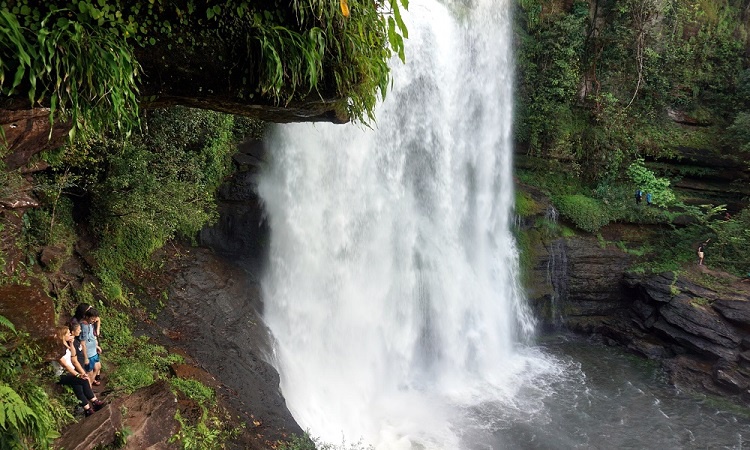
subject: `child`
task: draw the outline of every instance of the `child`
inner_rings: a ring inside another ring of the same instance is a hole
[[[80,337],[86,348],[85,353],[89,362],[86,368],[87,373],[92,386],[98,386],[102,383],[96,379],[101,369],[99,353],[101,352],[95,332],[99,314],[95,308],[89,307],[83,315],[83,320],[81,323],[81,332]]]

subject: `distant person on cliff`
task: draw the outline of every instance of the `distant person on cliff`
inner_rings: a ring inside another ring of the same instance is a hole
[[[652,202],[652,195],[650,192],[646,194],[646,201],[648,206],[651,206]]]
[[[635,200],[637,205],[639,205],[641,203],[642,197],[643,194],[641,189],[638,189],[635,194]]]
[[[56,335],[62,347],[60,350],[63,354],[59,359],[53,362],[58,380],[58,384],[67,386],[71,386],[83,409],[85,416],[89,416],[102,407],[105,404],[99,400],[94,393],[85,372],[78,362],[72,358],[73,352],[75,351],[72,347],[73,337],[68,327],[63,326],[56,328]]]
[[[81,339],[84,343],[86,347],[86,352],[89,362],[86,368],[92,386],[98,386],[102,383],[95,378],[99,375],[101,368],[100,357],[101,349],[98,344],[98,340],[95,333],[96,329],[96,323],[99,319],[99,313],[95,308],[89,307],[84,314],[81,324]]]
[[[707,239],[706,241],[700,244],[697,251],[698,257],[699,260],[698,265],[703,265],[705,248],[708,243],[711,239]]]

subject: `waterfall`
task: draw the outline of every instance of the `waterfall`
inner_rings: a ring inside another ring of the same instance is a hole
[[[564,238],[558,238],[551,241],[548,246],[547,277],[547,283],[551,286],[549,319],[551,328],[558,330],[562,328],[564,323],[563,308],[567,294],[568,266],[568,262],[566,250],[566,243]],[[545,219],[551,229],[557,229],[559,212],[550,204],[545,212]]]
[[[280,373],[282,392],[295,419],[312,434],[330,442],[362,440],[379,448],[462,448],[479,408],[490,403],[513,404],[516,392],[528,386],[535,373],[545,371],[542,359],[527,348],[535,326],[517,282],[518,254],[509,228],[513,198],[511,129],[513,76],[510,1],[445,2],[413,0],[405,16],[410,36],[406,43],[407,65],[393,61],[393,88],[376,112],[377,122],[372,129],[360,125],[294,124],[275,127],[268,140],[272,158],[258,185],[271,228],[269,265],[263,280],[264,317],[275,338],[275,363]]]

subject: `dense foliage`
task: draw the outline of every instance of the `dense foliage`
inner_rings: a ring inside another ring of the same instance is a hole
[[[650,0],[600,1],[520,0],[517,7],[516,30],[518,41],[518,113],[516,117],[516,137],[528,160],[538,162],[521,167],[518,178],[547,192],[561,216],[581,230],[594,233],[610,222],[661,224],[664,234],[642,253],[655,270],[670,264],[671,269],[694,259],[695,244],[711,237],[711,259],[714,266],[741,275],[750,270],[750,263],[739,254],[750,246],[746,209],[725,218],[724,205],[701,205],[673,187],[684,174],[666,170],[660,159],[676,156],[678,147],[688,147],[709,155],[739,154],[750,150],[750,61],[748,57],[750,25],[746,1],[669,0],[661,2]],[[652,196],[652,208],[637,205],[633,193],[639,189]],[[708,168],[683,166],[693,177],[711,173]],[[686,128],[680,122],[699,125]]]
[[[362,120],[373,119],[372,112],[378,97],[386,94],[389,81],[388,61],[394,51],[403,59],[403,37],[407,34],[399,7],[408,5],[406,0],[392,1],[387,12],[375,2],[360,0],[333,2],[314,0],[283,2],[216,0],[207,2],[179,1],[72,0],[53,2],[26,0],[7,0],[0,3],[0,91],[3,96],[27,96],[31,104],[50,106],[50,120],[72,121],[72,134],[79,130],[99,130],[113,126],[129,131],[137,127],[139,117],[137,100],[140,69],[134,50],[136,46],[152,46],[158,43],[191,48],[198,53],[200,42],[234,42],[237,49],[233,68],[242,84],[236,94],[240,98],[266,97],[282,104],[322,89],[334,93],[351,116]]]
[[[716,151],[714,137],[735,122],[735,142],[747,144],[747,137],[742,134],[742,124],[750,108],[750,69],[744,52],[748,44],[748,28],[744,2],[726,0],[718,2],[679,0],[660,2],[637,0],[592,2],[575,1],[569,9],[563,1],[521,0],[518,7],[519,113],[517,117],[517,138],[527,149],[529,154],[568,160],[575,171],[588,180],[599,180],[619,174],[637,157],[667,155],[677,146],[688,144]],[[689,132],[676,126],[668,116],[670,111],[686,115],[708,126],[701,132]]]

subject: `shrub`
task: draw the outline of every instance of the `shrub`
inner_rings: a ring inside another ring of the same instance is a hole
[[[628,175],[637,188],[642,190],[644,197],[648,193],[652,193],[652,203],[659,206],[667,207],[673,204],[676,198],[670,187],[670,181],[666,178],[657,177],[654,172],[645,167],[643,159],[636,159],[628,168]]]
[[[181,392],[187,397],[202,405],[213,405],[215,401],[215,394],[213,389],[204,385],[199,381],[193,379],[171,378],[170,381],[172,388]]]
[[[608,208],[601,202],[595,199],[579,194],[574,195],[565,195],[554,198],[553,200],[561,215],[572,221],[578,228],[591,233],[595,232],[611,221],[608,212]]]

